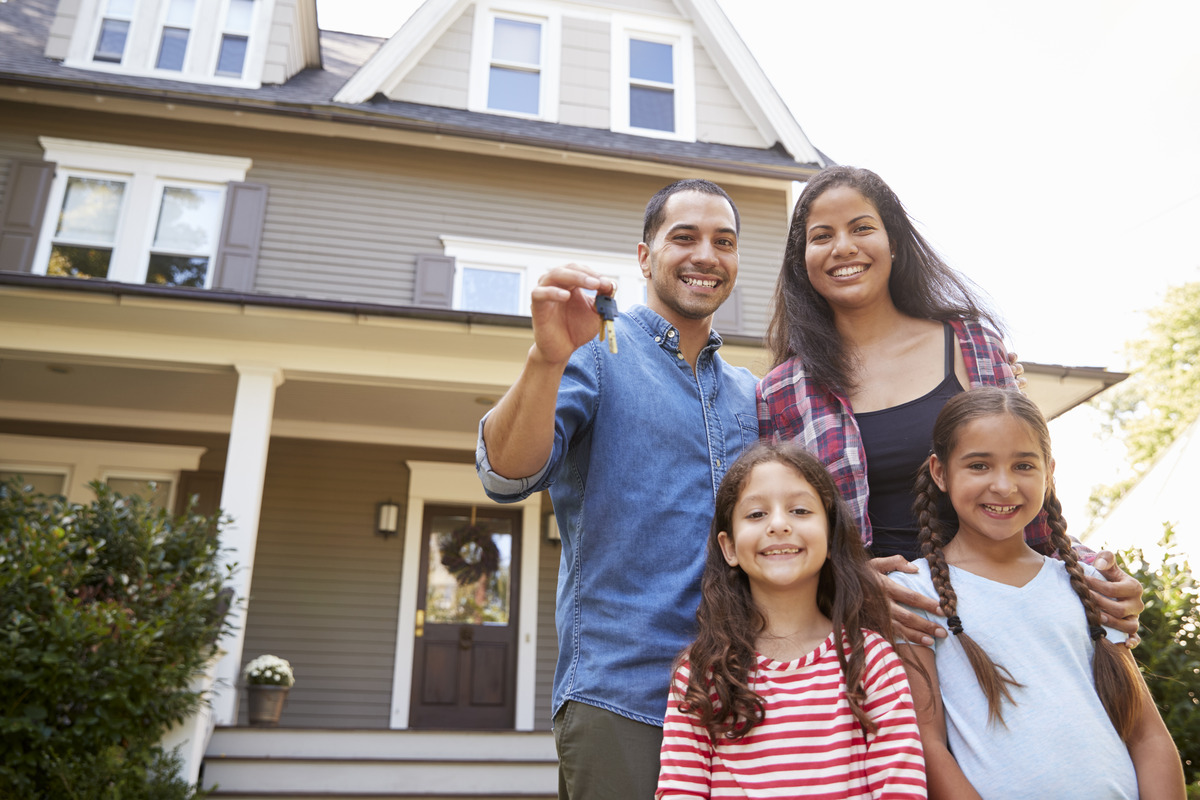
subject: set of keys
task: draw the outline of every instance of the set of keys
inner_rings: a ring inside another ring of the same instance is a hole
[[[600,339],[607,339],[610,353],[614,354],[618,353],[615,332],[615,320],[618,314],[616,300],[611,296],[605,296],[597,294],[595,298],[595,309],[603,321],[603,327],[600,335]]]

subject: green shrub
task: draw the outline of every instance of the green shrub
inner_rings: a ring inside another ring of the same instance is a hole
[[[218,565],[218,519],[189,514],[176,519],[135,497],[121,498],[101,484],[92,484],[98,498],[89,506],[69,504],[60,497],[26,494],[15,481],[0,486],[0,753],[0,797],[125,800],[191,798],[195,792],[179,776],[179,760],[158,745],[168,727],[188,717],[203,700],[189,685],[215,653],[218,636],[224,631],[226,596],[221,590],[228,570]]]
[[[1129,548],[1118,555],[1130,574],[1142,584],[1145,608],[1140,617],[1142,643],[1133,651],[1161,714],[1179,750],[1183,763],[1189,798],[1200,798],[1200,699],[1196,696],[1200,688],[1200,592],[1184,555],[1179,552],[1170,526],[1166,526],[1160,543],[1164,552],[1161,564],[1149,564],[1141,548]]]

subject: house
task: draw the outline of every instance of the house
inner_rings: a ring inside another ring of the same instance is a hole
[[[488,503],[473,472],[473,450],[479,417],[515,378],[531,341],[527,301],[530,284],[549,266],[580,260],[619,280],[622,307],[644,297],[634,257],[643,205],[658,188],[680,177],[708,177],[729,190],[743,217],[739,287],[717,320],[727,361],[764,371],[762,341],[795,187],[825,165],[713,0],[428,0],[390,40],[319,31],[314,0],[23,0],[0,4],[0,469],[82,502],[95,478],[177,509],[191,496],[233,518],[222,534],[235,574],[237,628],[212,671],[212,713],[176,733],[190,768],[224,796],[552,796],[555,785],[548,701],[554,662],[553,608],[558,556],[548,499],[536,496],[512,508]],[[240,666],[264,652],[289,658],[298,676],[278,729],[248,728],[238,689]],[[1104,370],[1028,366],[1032,391],[1052,416],[1114,381]],[[463,591],[453,577],[474,550],[462,535],[477,525],[494,531],[496,576]]]

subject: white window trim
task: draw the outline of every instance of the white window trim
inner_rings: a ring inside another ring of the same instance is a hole
[[[68,476],[63,493],[70,502],[88,504],[95,498],[88,484],[95,480],[105,480],[110,477],[172,481],[172,501],[178,486],[180,471],[196,471],[206,448],[200,447],[0,434],[0,451],[6,455],[0,463],[0,468],[11,470],[13,465],[45,472],[64,472]]]
[[[124,178],[127,182],[115,238],[108,280],[129,283],[144,283],[157,219],[158,200],[164,185],[215,188],[222,192],[222,205],[226,199],[226,184],[232,181],[243,181],[252,163],[252,159],[44,137],[39,137],[46,159],[57,164],[34,262],[34,274],[46,274],[58,217],[61,210],[68,179],[74,177]],[[215,259],[211,258],[204,288],[211,288]]]
[[[696,141],[696,89],[692,30],[689,24],[621,15],[614,15],[612,20],[611,51],[611,93],[612,131],[682,141]],[[631,79],[629,69],[629,43],[632,38],[672,45],[675,113],[675,132],[632,127],[629,118],[629,91]]]
[[[107,0],[81,0],[64,65],[80,69],[243,88],[260,88],[270,38],[276,0],[256,0],[242,76],[237,78],[215,74],[220,44],[229,8],[229,0],[197,0],[183,71],[161,70],[155,67],[169,0],[137,0],[121,62],[93,61]],[[219,3],[218,13],[208,13],[214,3]]]
[[[464,267],[521,272],[524,276],[521,288],[519,314],[530,316],[530,292],[537,279],[554,267],[569,263],[579,263],[590,267],[617,284],[616,299],[620,310],[635,304],[644,304],[646,283],[634,254],[579,249],[573,250],[501,240],[443,235],[441,239],[445,255],[455,257],[456,263],[452,308],[461,309],[462,279]]]
[[[562,17],[560,8],[533,0],[516,0],[503,3],[479,3],[474,18],[468,94],[468,110],[477,112],[553,122],[557,122],[559,115],[559,89],[561,81]],[[494,28],[494,20],[498,17],[542,24],[539,93],[539,114],[529,114],[488,108],[488,95]]]

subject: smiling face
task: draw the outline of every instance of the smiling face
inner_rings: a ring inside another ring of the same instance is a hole
[[[828,556],[829,521],[822,502],[816,490],[790,465],[774,461],[757,464],[749,475],[733,509],[731,530],[718,533],[718,540],[726,562],[743,570],[749,579],[751,594],[756,599],[768,593],[810,591],[815,599],[821,569]]]
[[[811,203],[805,228],[805,264],[808,277],[814,288],[836,312],[865,307],[872,303],[884,302],[891,304],[888,283],[891,275],[892,251],[888,235],[878,210],[858,190],[846,185],[835,185],[826,190]]]
[[[1022,545],[1024,529],[1042,509],[1053,470],[1053,461],[1047,462],[1041,445],[1028,425],[1011,414],[1001,413],[976,418],[960,427],[955,445],[944,461],[933,455],[930,464],[931,476],[940,489],[948,495],[959,519],[959,530],[955,540],[978,537],[976,541],[1004,542],[1010,540]]]
[[[653,236],[653,242],[638,244],[639,264],[647,281],[648,306],[677,327],[689,321],[709,318],[728,297],[736,281],[738,270],[738,250],[737,225],[731,205],[721,196],[693,191],[683,191],[670,196],[663,208],[663,221]]]

